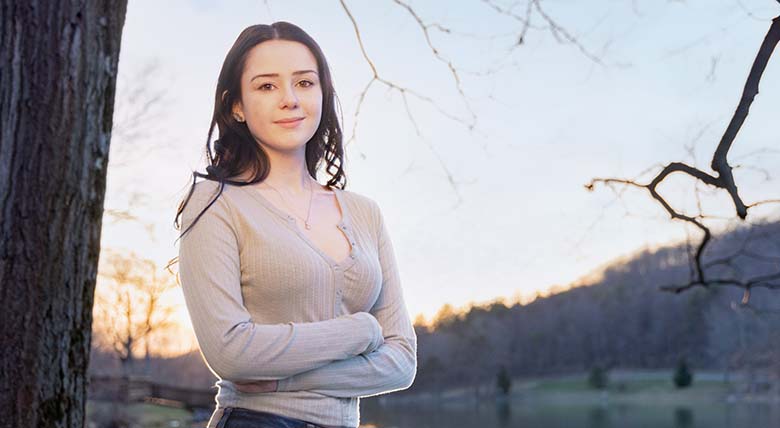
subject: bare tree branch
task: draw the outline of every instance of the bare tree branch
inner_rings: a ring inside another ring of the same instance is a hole
[[[471,118],[471,123],[474,124],[476,121],[476,115],[470,105],[461,85],[461,80],[456,69],[450,60],[443,57],[438,49],[434,47],[428,32],[429,24],[425,24],[416,12],[408,5],[400,0],[392,0],[397,4],[404,8],[409,14],[411,14],[422,30],[427,44],[436,58],[440,61],[446,64],[453,76],[457,90],[463,99],[469,111]]]
[[[761,204],[777,202],[776,198],[746,205],[739,194],[727,157],[729,151],[749,112],[750,107],[759,90],[759,83],[768,62],[780,38],[780,17],[775,17],[760,47],[752,66],[736,110],[721,139],[713,156],[710,166],[718,175],[713,175],[681,162],[673,162],[665,166],[656,177],[645,185],[632,180],[613,178],[594,178],[585,187],[592,191],[597,183],[618,183],[647,189],[651,195],[667,212],[673,220],[679,220],[692,224],[702,231],[703,235],[696,250],[694,260],[694,272],[688,283],[681,285],[662,285],[661,289],[678,293],[696,286],[731,285],[745,289],[742,302],[746,305],[750,297],[750,290],[755,287],[780,288],[780,272],[743,279],[735,277],[709,278],[705,275],[705,265],[702,260],[702,256],[712,236],[710,229],[701,220],[704,215],[690,216],[676,211],[656,190],[658,185],[672,173],[679,172],[686,174],[714,188],[724,190],[729,194],[734,205],[737,217],[743,221],[747,217],[748,209]],[[718,264],[726,263],[721,260]]]
[[[460,124],[466,124],[471,131],[474,128],[475,124],[454,115],[444,110],[430,97],[420,94],[413,90],[402,86],[386,79],[380,76],[378,70],[366,51],[364,44],[362,40],[359,28],[355,19],[344,0],[340,0],[342,7],[347,14],[353,26],[362,55],[371,69],[372,73],[372,78],[363,90],[360,95],[355,115],[356,122],[353,126],[353,130],[352,135],[347,142],[348,143],[354,139],[356,132],[357,119],[361,105],[368,90],[374,81],[382,83],[389,88],[399,91],[404,98],[408,94],[412,95],[417,98],[430,104],[445,116]]]
[[[454,65],[452,60],[446,58],[432,40],[429,30],[434,29],[446,34],[456,34],[479,37],[473,34],[455,31],[438,22],[427,23],[414,8],[402,0],[392,0],[395,4],[404,9],[415,21],[421,30],[427,45],[436,59],[445,64],[453,78],[455,87],[468,112],[469,118],[462,118],[446,110],[431,98],[381,76],[374,63],[368,54],[362,39],[360,29],[354,16],[344,0],[339,0],[342,7],[352,24],[362,56],[371,69],[372,77],[360,93],[355,111],[352,132],[346,143],[356,140],[358,119],[362,105],[370,88],[376,81],[386,86],[391,90],[397,90],[401,95],[407,114],[414,125],[416,133],[422,138],[420,130],[413,118],[409,104],[408,96],[410,95],[432,106],[444,116],[467,128],[469,132],[475,132],[477,128],[477,116],[465,92],[460,74],[462,72],[480,76],[494,73],[499,69],[493,69],[486,72],[464,71]],[[601,65],[601,60],[587,49],[570,33],[552,18],[542,7],[539,0],[528,0],[525,5],[525,15],[518,15],[513,10],[518,4],[508,9],[498,5],[490,0],[481,0],[498,13],[509,17],[520,22],[522,26],[510,51],[522,44],[529,29],[548,30],[559,43],[573,43],[587,58]],[[423,138],[427,147],[431,150],[445,174],[448,182],[455,192],[458,199],[455,206],[459,205],[461,200],[458,184],[453,175],[434,146]],[[546,25],[542,26],[532,26],[531,16],[537,14]],[[486,150],[485,144],[481,149]]]

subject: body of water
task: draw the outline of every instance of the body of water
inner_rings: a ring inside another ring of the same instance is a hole
[[[362,406],[361,417],[362,426],[381,428],[505,428],[515,427],[564,428],[758,428],[780,427],[780,403],[752,403],[679,405],[669,404],[642,405],[633,403],[629,404],[545,405],[516,400],[512,401],[485,403],[477,405],[448,405],[444,404],[424,406],[398,405],[386,406],[372,405]]]

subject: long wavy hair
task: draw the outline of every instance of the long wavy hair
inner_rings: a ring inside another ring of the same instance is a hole
[[[270,169],[269,159],[263,148],[256,142],[246,123],[236,121],[232,114],[232,107],[241,95],[241,78],[248,53],[254,46],[269,40],[283,40],[300,42],[309,48],[316,59],[323,94],[322,117],[318,129],[306,144],[305,153],[306,167],[311,177],[317,180],[317,172],[324,161],[326,165],[325,171],[330,177],[326,184],[329,188],[336,187],[344,189],[346,185],[342,131],[336,116],[336,104],[341,109],[332,82],[332,78],[325,56],[317,43],[304,31],[292,23],[281,21],[269,25],[261,24],[248,27],[242,31],[227,54],[218,77],[213,114],[205,147],[209,165],[204,173],[193,171],[192,184],[186,197],[180,202],[174,221],[175,230],[181,230],[179,219],[195,188],[197,177],[220,182],[219,192],[179,236],[178,240],[191,229],[209,207],[219,198],[226,184],[241,186],[262,182],[267,176]],[[248,171],[253,172],[250,181],[235,181],[230,179]],[[215,125],[219,128],[219,138],[213,142],[214,155],[210,143]],[[174,258],[167,264],[169,268],[179,258]]]

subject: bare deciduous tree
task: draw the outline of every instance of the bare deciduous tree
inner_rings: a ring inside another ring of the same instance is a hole
[[[94,311],[94,328],[98,342],[114,351],[121,362],[124,375],[134,374],[137,369],[134,364],[139,348],[143,343],[146,359],[150,359],[152,346],[150,343],[153,336],[166,333],[174,324],[170,318],[176,308],[162,300],[165,293],[177,286],[171,276],[161,271],[153,261],[140,258],[133,253],[127,255],[109,251],[101,259]]]

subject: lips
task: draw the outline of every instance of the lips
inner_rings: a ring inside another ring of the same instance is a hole
[[[294,117],[292,118],[288,118],[275,121],[275,123],[294,123],[304,119],[303,117]]]
[[[304,118],[288,118],[273,122],[279,126],[279,127],[289,129],[297,129],[303,121]]]

